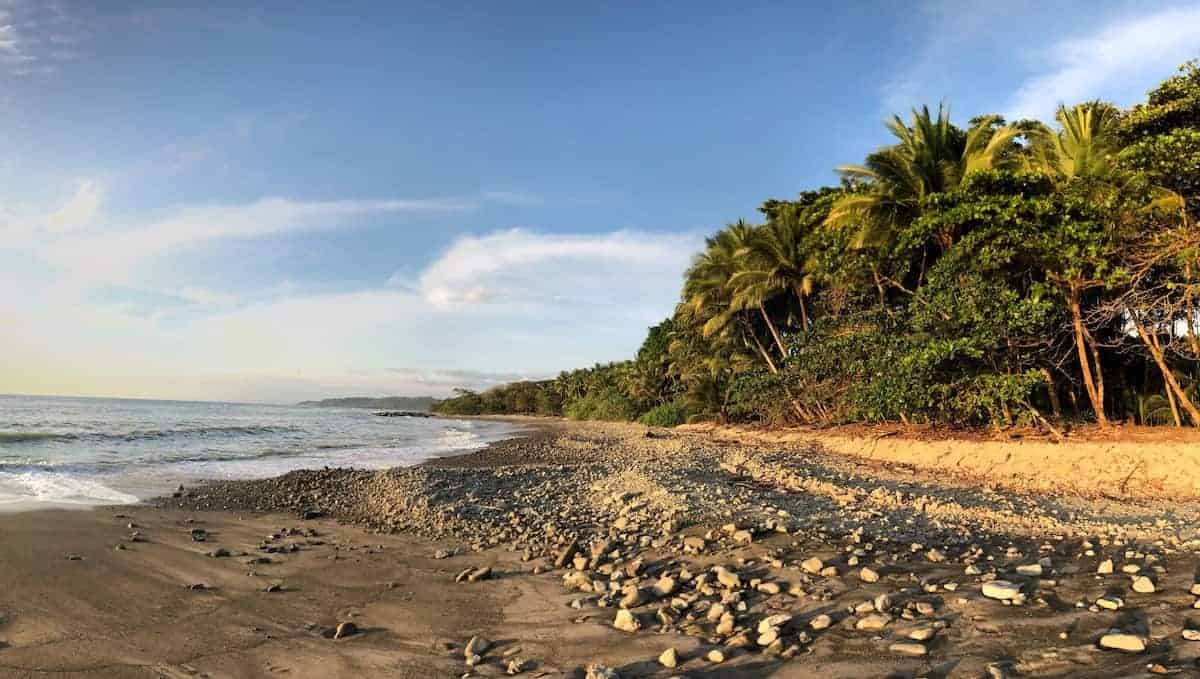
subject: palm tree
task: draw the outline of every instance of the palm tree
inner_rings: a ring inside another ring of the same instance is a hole
[[[1031,129],[1034,168],[1044,173],[1057,183],[1062,184],[1078,179],[1108,182],[1115,180],[1118,172],[1117,157],[1120,147],[1118,136],[1119,111],[1109,103],[1093,101],[1070,107],[1060,105],[1054,117],[1061,127],[1057,132],[1041,124]]]
[[[737,292],[736,300],[744,305],[757,305],[760,309],[768,301],[781,294],[792,293],[798,305],[801,329],[807,329],[811,323],[806,299],[813,294],[817,276],[817,265],[806,247],[806,238],[817,225],[804,220],[803,209],[789,204],[776,211],[765,225],[756,229],[745,247],[738,253],[742,260],[742,268],[731,277],[730,282]]]
[[[781,335],[763,305],[764,301],[743,293],[731,282],[744,266],[742,254],[753,239],[755,228],[746,222],[739,220],[706,240],[706,249],[696,259],[685,275],[683,294],[685,320],[701,323],[701,334],[706,338],[727,336],[732,332],[742,335],[756,346],[759,354],[771,372],[778,372],[778,366],[756,333],[746,312],[756,311],[760,314],[782,356],[786,356],[787,351]]]
[[[856,245],[860,247],[885,247],[893,243],[899,232],[920,216],[924,199],[930,195],[956,189],[971,172],[1020,166],[1024,161],[1015,140],[1024,133],[1020,127],[1002,124],[1000,116],[984,116],[974,120],[966,132],[951,124],[948,109],[939,104],[936,119],[926,106],[913,111],[910,125],[896,116],[886,124],[898,142],[870,154],[863,165],[838,167],[844,178],[862,188],[838,201],[825,222],[832,226],[857,228]],[[952,234],[941,234],[938,240],[944,250],[952,244]]]

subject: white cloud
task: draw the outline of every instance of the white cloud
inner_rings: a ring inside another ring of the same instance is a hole
[[[92,223],[98,214],[102,203],[104,192],[99,183],[93,180],[81,180],[75,193],[64,206],[50,214],[46,220],[48,229],[53,232],[66,232]]]
[[[479,236],[460,238],[420,276],[420,290],[428,302],[440,308],[483,303],[571,303],[575,304],[636,303],[639,291],[670,281],[665,287],[673,290],[678,284],[678,277],[701,242],[701,236],[694,234],[656,234],[626,231],[584,235],[540,234],[518,228]]]
[[[1006,116],[1012,119],[1026,118],[1051,119],[1059,103],[1073,104],[1093,98],[1113,98],[1138,94],[1128,91],[1130,83],[1148,84],[1161,79],[1183,61],[1200,56],[1200,7],[1170,7],[1154,13],[1128,17],[1109,23],[1094,35],[1068,38],[1032,55],[1043,67],[1019,87],[1006,108]],[[1133,101],[1117,101],[1126,106]]]
[[[508,230],[459,239],[418,274],[420,285],[406,290],[389,287],[328,294],[301,293],[282,288],[270,299],[243,291],[240,297],[197,287],[159,291],[196,302],[187,313],[149,314],[125,304],[99,305],[64,293],[40,303],[5,310],[12,330],[0,339],[0,374],[6,375],[6,390],[130,395],[181,398],[231,398],[280,401],[359,393],[448,393],[451,386],[484,387],[515,376],[542,377],[570,367],[630,356],[644,337],[645,328],[672,312],[683,270],[700,242],[699,236],[626,232],[567,235]],[[419,365],[419,370],[395,370],[396,365]]]

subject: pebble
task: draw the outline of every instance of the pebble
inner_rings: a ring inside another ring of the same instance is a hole
[[[718,649],[713,649],[708,652],[705,657],[710,662],[716,664],[724,662],[726,658],[726,656],[724,652]]]
[[[994,580],[983,583],[981,591],[984,597],[1000,600],[1010,600],[1018,598],[1021,593],[1020,585],[1009,581],[1001,580]]]
[[[912,642],[898,642],[890,645],[889,650],[894,653],[907,656],[923,656],[928,653],[928,649],[924,644]]]
[[[636,632],[641,629],[641,623],[633,613],[627,609],[619,609],[613,622],[613,627],[619,630],[632,633]]]
[[[1146,648],[1146,640],[1139,636],[1131,634],[1121,633],[1107,634],[1101,637],[1099,645],[1103,648],[1131,653],[1142,653]]]
[[[336,627],[333,637],[335,639],[342,639],[353,635],[357,633],[358,629],[355,623],[351,622],[341,622]]]
[[[1112,574],[1114,571],[1114,564],[1112,559],[1105,559],[1099,563],[1096,573],[1101,574]]]
[[[875,613],[866,616],[858,620],[855,625],[855,629],[863,631],[876,631],[881,630],[891,622],[891,617],[887,615],[879,613]]]
[[[658,658],[658,662],[665,667],[670,668],[675,668],[678,663],[678,656],[675,648],[671,647],[666,649]]]
[[[863,582],[870,583],[875,583],[879,581],[880,577],[876,571],[868,567],[862,567],[859,572],[859,577]]]
[[[1135,576],[1132,581],[1132,588],[1134,592],[1146,594],[1153,593],[1156,591],[1155,584],[1151,578],[1146,576]]]

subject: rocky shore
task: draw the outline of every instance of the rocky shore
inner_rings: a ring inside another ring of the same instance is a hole
[[[466,592],[523,578],[577,627],[610,631],[590,650],[572,654],[520,638],[496,648],[483,633],[452,641],[453,676],[702,677],[1105,677],[1197,673],[1200,654],[1200,507],[1197,503],[1053,497],[954,482],[904,466],[865,465],[802,442],[748,445],[695,432],[650,431],[638,426],[545,422],[527,435],[466,456],[438,459],[417,467],[374,472],[332,469],[296,472],[275,479],[221,483],[183,491],[158,503],[171,511],[285,513],[299,519],[329,517],[384,535],[416,535],[429,542],[434,560],[453,559],[445,583]],[[510,635],[502,622],[493,634]]]

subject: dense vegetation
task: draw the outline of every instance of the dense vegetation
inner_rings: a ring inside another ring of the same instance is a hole
[[[916,109],[907,123],[898,117],[887,123],[894,140],[855,166],[841,167],[842,185],[803,192],[794,200],[768,200],[761,206],[762,224],[737,222],[712,235],[687,272],[674,316],[653,327],[634,360],[561,373],[555,380],[518,383],[437,402],[434,410],[449,414],[506,413],[559,414],[582,419],[637,419],[656,426],[705,419],[823,424],[858,422],[954,423],[999,426],[1034,424],[1057,432],[1061,422],[1093,420],[1104,427],[1116,419],[1145,424],[1200,425],[1200,339],[1196,332],[1200,274],[1200,68],[1193,62],[1150,92],[1147,101],[1125,112],[1100,101],[1059,108],[1054,125],[981,116],[958,128],[944,110]]]

